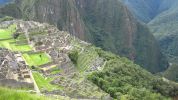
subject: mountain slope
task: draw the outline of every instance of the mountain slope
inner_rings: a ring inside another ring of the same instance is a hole
[[[148,27],[149,26],[151,31],[155,36],[159,43],[163,52],[167,57],[169,60],[170,64],[170,68],[169,68],[164,72],[164,76],[172,80],[177,81],[176,76],[177,78],[176,72],[177,68],[178,56],[178,45],[177,47],[178,41],[178,28],[177,30],[178,22],[178,6],[177,8],[178,1],[176,0],[155,0],[155,1],[151,3],[145,3],[148,2],[152,1],[150,0],[136,0],[138,1],[132,0],[123,0],[128,7],[137,18],[142,21],[148,23]],[[158,13],[153,18],[147,21],[147,20],[145,21],[146,18],[150,16],[150,11],[148,10],[144,10],[146,12],[143,12],[143,9],[145,9],[145,6],[148,6],[154,13]],[[157,5],[156,10],[155,7],[151,7],[149,6],[154,6],[156,3]]]
[[[176,5],[177,0],[121,0],[129,9],[136,17],[139,20],[145,23],[149,23],[151,21],[160,14],[165,11],[169,9],[174,5]]]
[[[163,52],[167,55],[171,62],[174,62],[174,59],[177,59],[177,52],[178,50],[176,45],[177,41],[177,25],[178,16],[177,18],[178,12],[178,6],[177,8],[178,1],[176,0],[160,0],[155,1],[149,0],[140,0],[136,1],[132,0],[123,0],[123,1],[128,7],[137,18],[142,21],[148,23],[149,28],[150,26],[151,31],[155,36],[159,42],[161,46]],[[154,17],[151,18],[150,16],[154,14],[152,13],[155,13]],[[149,8],[145,10],[142,10],[146,8]],[[146,20],[148,21],[143,21]]]
[[[17,89],[25,89],[22,91],[32,90],[38,93],[40,92],[42,94],[60,99],[62,96],[64,100],[77,99],[92,99],[99,100],[101,99],[112,100],[112,98],[124,100],[130,99],[159,100],[171,100],[171,98],[177,96],[178,86],[170,81],[163,78],[155,76],[134,63],[126,58],[121,57],[91,45],[72,36],[68,32],[60,31],[53,26],[43,23],[43,24],[31,21],[14,20],[0,23],[0,47],[1,63],[0,70],[1,78],[0,85],[3,85],[5,87],[14,87]],[[34,84],[34,89],[29,87],[21,83],[21,82]],[[33,74],[30,76],[28,76],[28,72]],[[17,87],[18,85],[24,88]],[[16,77],[17,74],[20,77]],[[39,89],[37,92],[37,86]],[[5,81],[11,81],[9,82],[4,82]],[[29,81],[32,79],[34,81]],[[17,85],[17,81],[19,84]]]
[[[97,1],[93,0],[87,1],[89,0],[52,0],[54,1],[48,0],[16,0],[16,4],[12,7],[10,11],[17,13],[14,14],[16,18],[23,18],[26,20],[33,20],[41,22],[47,22],[54,25],[58,26],[58,28],[62,30],[67,31],[83,40],[89,41],[97,46],[101,47],[104,49],[120,55],[125,56],[139,64],[148,70],[154,73],[162,71],[167,68],[167,62],[165,57],[161,53],[158,45],[154,38],[146,27],[142,25],[135,20],[132,15],[125,6],[123,6],[121,2],[117,0],[109,0],[111,1],[105,0]],[[2,8],[1,13],[5,15],[13,16],[11,12],[4,12],[8,9],[8,5],[4,8]],[[17,9],[14,12],[13,9]],[[152,50],[152,53],[149,51]]]
[[[142,21],[146,23],[150,21],[161,11],[159,11],[159,7],[160,3],[164,0],[121,0],[124,4],[128,6],[128,7],[133,13],[136,17],[137,18]]]
[[[172,4],[171,8],[170,8],[164,12],[162,13],[149,23],[150,28],[152,32],[153,32],[155,36],[159,41],[163,51],[166,53],[164,54],[168,54],[168,56],[170,59],[174,57],[176,58],[178,55],[178,49],[176,44],[178,43],[178,32],[177,27],[178,23],[177,19],[178,20],[177,14],[178,16],[178,8],[177,6],[178,2],[176,1],[175,0],[174,4]],[[171,62],[175,62],[173,61],[171,60]]]
[[[176,64],[172,64],[166,71],[162,73],[163,76],[173,81],[174,81],[178,82],[178,72],[177,74],[178,69],[178,65]]]

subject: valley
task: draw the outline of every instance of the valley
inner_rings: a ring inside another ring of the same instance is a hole
[[[168,58],[169,64],[172,70],[173,70],[171,66],[177,64],[178,60],[178,56],[177,54],[178,50],[177,41],[178,41],[177,20],[178,11],[177,4],[178,4],[177,0],[157,0],[155,4],[154,0],[137,0],[137,4],[135,1],[131,0],[123,0],[123,1],[126,5],[135,16],[138,20],[146,24],[157,40],[158,41],[162,51],[167,58]],[[175,68],[176,71],[177,69],[177,67],[173,67]],[[172,73],[173,72],[169,72],[167,73]],[[173,77],[178,75],[174,75]],[[167,72],[167,71],[165,72],[166,74]],[[169,69],[167,70],[170,71]],[[167,77],[166,75],[165,77]],[[170,79],[172,79],[171,77]],[[151,17],[152,16],[154,17]]]

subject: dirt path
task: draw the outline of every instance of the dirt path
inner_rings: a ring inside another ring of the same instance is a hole
[[[55,63],[54,65],[46,66],[48,67],[40,68],[44,71],[46,71],[56,67]]]

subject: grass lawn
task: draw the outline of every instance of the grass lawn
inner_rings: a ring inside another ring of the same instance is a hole
[[[36,94],[32,94],[25,92],[19,91],[11,89],[4,88],[0,87],[0,100],[53,100],[48,98],[47,97],[35,95]]]
[[[12,25],[11,25],[6,29],[0,29],[0,39],[3,39],[12,38],[12,34],[16,31],[16,25],[14,24]]]
[[[5,39],[12,38],[12,32],[8,30],[2,29],[0,29],[0,39]]]
[[[11,49],[10,44],[10,42],[15,42],[15,40],[11,39],[6,39],[8,40],[4,40],[2,41],[1,39],[0,43],[0,47],[4,48]]]
[[[10,44],[11,46],[12,51],[31,51],[32,49],[32,47],[28,45],[20,45]]]
[[[43,76],[38,72],[33,72],[33,75],[35,80],[37,84],[41,91],[42,90],[48,90],[49,91],[63,89],[59,86],[50,84],[51,81],[55,79],[53,78],[48,78]]]
[[[9,40],[1,41],[0,42],[0,47],[10,49],[8,50],[15,51],[31,51],[32,49],[33,48],[29,45],[17,45],[13,43],[14,44],[10,44],[10,42],[16,42],[12,39]]]
[[[14,40],[12,35],[16,30],[16,25],[15,24],[10,26],[6,29],[0,29],[0,39],[4,39],[5,40],[0,40],[0,47],[10,49],[8,50],[15,51],[31,51],[32,49],[33,48],[28,45],[16,45],[15,43],[11,44],[11,42],[15,42],[15,38]],[[24,36],[23,38],[25,38]]]
[[[47,54],[45,53],[39,53],[35,54],[23,54],[23,56],[25,60],[29,66],[38,66],[51,62],[51,60]]]
[[[52,69],[51,74],[57,74],[61,72],[62,71],[58,68],[56,67],[58,66],[56,66]]]

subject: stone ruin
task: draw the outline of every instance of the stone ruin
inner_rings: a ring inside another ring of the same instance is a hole
[[[24,62],[19,54],[16,54],[11,52],[6,49],[4,49],[0,48],[0,65],[1,63],[0,68],[0,85],[3,86],[15,88],[24,88],[28,87],[29,88],[33,88],[33,81],[31,79],[31,75],[30,77],[28,66],[26,66],[25,62]]]
[[[69,57],[68,58],[68,53],[73,47],[72,42],[71,44],[72,37],[66,32],[60,31],[56,28],[55,27],[50,25],[37,23],[32,21],[27,21],[27,22],[17,20],[19,21],[10,22],[6,22],[11,24],[15,23],[17,24],[17,28],[20,33],[24,33],[25,37],[27,38],[28,44],[32,45],[34,47],[34,51],[26,52],[29,53],[33,53],[44,52],[49,55],[52,61],[46,64],[37,67],[41,68],[41,70],[42,74],[47,77],[58,77],[50,83],[54,84],[59,85],[64,87],[66,89],[63,91],[59,90],[51,91],[45,91],[46,94],[55,94],[53,95],[59,94],[63,96],[69,96],[75,98],[87,98],[81,94],[84,93],[90,94],[91,91],[97,91],[101,89],[94,87],[91,83],[86,80],[83,80],[82,76],[79,75]],[[4,86],[15,87],[33,87],[33,82],[29,74],[29,70],[28,67],[23,60],[20,53],[12,53],[5,49],[1,49],[0,52],[1,61],[2,65],[0,67],[0,85]],[[104,63],[103,59],[97,59],[91,64],[92,68],[88,70],[89,72],[97,70],[99,70]],[[51,72],[54,68],[58,68],[59,69],[63,71],[55,74],[51,74]],[[84,45],[84,46],[91,45],[87,43],[79,40],[78,42]],[[98,99],[92,95],[89,99]],[[85,49],[81,48],[81,52]],[[80,82],[77,81],[80,80]]]
[[[46,24],[41,24],[33,21],[25,22],[21,21],[17,27],[17,29],[19,29],[24,32],[27,39],[32,46],[34,46],[35,52],[45,52],[49,55],[52,60],[52,62],[39,66],[42,70],[42,72],[46,75],[50,75],[50,71],[54,68],[51,66],[57,66],[58,69],[62,69],[64,73],[62,74],[71,74],[74,70],[74,69],[68,56],[67,53],[72,47],[70,41],[71,41],[70,37],[71,38],[69,34],[65,32],[59,30],[53,26]],[[34,34],[35,32],[35,36]]]

